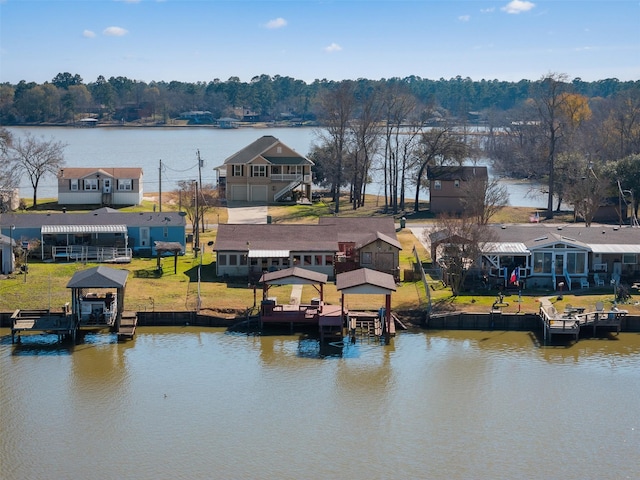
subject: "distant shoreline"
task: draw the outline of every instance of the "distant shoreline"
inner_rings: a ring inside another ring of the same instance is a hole
[[[276,128],[322,128],[322,125],[294,125],[282,122],[258,122],[252,123],[242,122],[238,122],[238,126],[234,128],[222,128],[216,125],[208,124],[201,124],[195,125],[182,122],[169,124],[147,123],[99,123],[88,126],[77,123],[28,123],[12,125],[0,125],[0,127],[5,128],[26,127],[30,128],[39,127],[64,127],[85,129],[102,128],[199,128],[221,130],[234,130],[246,128],[257,128],[261,129]]]

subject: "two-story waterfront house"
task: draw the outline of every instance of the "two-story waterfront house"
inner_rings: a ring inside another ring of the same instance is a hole
[[[245,202],[266,204],[283,200],[297,195],[310,199],[311,195],[312,176],[311,171],[312,161],[292,149],[273,136],[268,135],[260,138],[225,160],[223,165],[217,168],[219,185],[224,185],[227,202]]]
[[[143,198],[143,172],[141,168],[90,168],[68,168],[60,169],[58,176],[58,203],[62,205],[105,205],[109,206],[122,205],[140,205]]]
[[[465,187],[470,182],[476,180],[487,181],[488,177],[487,168],[484,166],[431,166],[427,168],[427,176],[429,181],[430,201],[430,209],[432,213],[437,214],[443,213],[454,214],[462,213],[463,209],[463,200],[467,194]]]

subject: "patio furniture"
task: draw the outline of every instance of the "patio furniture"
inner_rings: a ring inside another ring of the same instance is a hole
[[[604,279],[600,277],[600,275],[596,273],[595,275],[594,273],[594,281],[596,286],[604,286],[605,284]]]
[[[580,287],[583,288],[589,288],[590,285],[587,278],[581,278],[580,281]]]

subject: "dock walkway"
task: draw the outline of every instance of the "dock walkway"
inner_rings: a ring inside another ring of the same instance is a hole
[[[137,315],[135,312],[125,311],[122,315],[117,333],[118,340],[130,339],[134,337],[137,324]]]
[[[539,315],[542,323],[544,339],[550,339],[552,335],[572,335],[577,342],[581,331],[587,328],[591,328],[594,336],[599,328],[604,327],[610,329],[614,328],[618,334],[620,331],[622,319],[628,314],[628,311],[614,308],[609,311],[604,311],[601,305],[596,306],[596,309],[588,312],[583,311],[586,309],[575,309],[571,308],[563,312],[558,312],[548,298],[541,298]]]

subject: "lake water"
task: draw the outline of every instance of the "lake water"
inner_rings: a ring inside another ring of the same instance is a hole
[[[316,341],[298,336],[251,336],[228,334],[222,329],[177,328],[140,328],[134,340],[119,344],[111,334],[88,335],[83,343],[72,347],[56,344],[54,336],[27,337],[20,346],[11,345],[8,329],[0,329],[0,477],[6,480],[32,479],[198,479],[221,478],[325,479],[329,478],[370,479],[635,479],[640,471],[640,334],[590,340],[582,339],[573,346],[541,347],[528,332],[419,332],[399,334],[388,346],[363,342],[346,346],[341,355],[321,357]]]
[[[244,128],[228,130],[194,127],[126,128],[9,127],[10,131],[20,136],[29,132],[36,136],[61,142],[67,144],[64,152],[67,167],[142,167],[144,174],[144,192],[173,191],[180,180],[194,180],[198,178],[197,150],[203,160],[202,183],[216,183],[214,168],[222,164],[226,158],[245,147],[263,135],[272,135],[305,156],[310,152],[312,143],[317,142],[318,130],[313,128]],[[511,205],[546,208],[546,197],[538,192],[538,185],[530,182],[502,180],[508,190]],[[53,177],[44,177],[38,188],[38,198],[57,198],[57,183]],[[32,198],[33,191],[26,176],[20,184],[21,197]],[[383,182],[374,178],[375,182],[368,186],[367,193],[383,195]],[[407,190],[407,198],[412,201],[416,190],[412,188]],[[422,188],[421,199],[428,200],[428,194]],[[160,161],[162,161],[162,176],[160,176]]]

